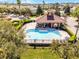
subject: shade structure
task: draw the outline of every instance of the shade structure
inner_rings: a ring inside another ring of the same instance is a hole
[[[54,19],[55,20],[49,20],[47,19],[47,15],[42,15],[44,16],[37,17],[36,20],[37,23],[65,23],[65,20],[56,15],[53,15]]]

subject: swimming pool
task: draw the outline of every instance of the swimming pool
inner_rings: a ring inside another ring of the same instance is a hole
[[[49,40],[56,39],[60,39],[61,38],[61,34],[60,34],[59,30],[46,28],[47,29],[30,29],[26,30],[26,37],[27,35],[28,39],[37,40],[48,40],[51,39]]]

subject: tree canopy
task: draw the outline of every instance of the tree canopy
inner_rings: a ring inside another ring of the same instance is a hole
[[[71,15],[75,17],[79,16],[79,7],[75,7],[77,8],[72,12],[71,11]]]
[[[22,34],[18,33],[17,32],[15,28],[10,21],[8,21],[0,20],[0,50],[1,48],[3,53],[0,53],[0,59],[16,59],[19,55],[19,51],[20,52],[22,51],[20,50],[23,46],[21,45],[23,45],[21,41],[22,41],[23,37],[23,34],[21,33]],[[21,57],[19,57],[19,58],[20,58]]]
[[[70,6],[68,4],[65,8],[64,12],[66,15],[70,15]]]
[[[17,4],[21,4],[21,1],[20,0],[16,0],[17,2]]]
[[[43,13],[43,11],[41,7],[40,6],[39,4],[37,10],[36,15],[42,15]]]

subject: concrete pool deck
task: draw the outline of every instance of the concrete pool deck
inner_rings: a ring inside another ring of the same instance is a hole
[[[24,42],[27,43],[31,44],[31,43],[35,44],[33,43],[38,44],[48,44],[52,43],[52,40],[48,40],[50,39],[46,40],[42,39],[43,40],[34,40],[28,39],[30,38],[26,35],[24,39]],[[31,29],[35,29],[36,28],[36,24],[38,23],[35,22],[31,22],[33,23],[29,23],[23,26],[22,29],[24,29],[24,33],[26,33],[26,30]],[[56,39],[52,38],[52,39],[61,41],[64,40],[62,41],[66,40],[70,37],[67,32],[60,30],[59,31],[62,36],[61,38]]]
[[[37,22],[36,24],[36,22],[32,22],[32,23],[25,24],[19,31],[19,32],[25,30],[23,31],[30,29],[35,29],[36,27]]]
[[[71,27],[71,29],[74,33],[75,34],[77,28],[74,26],[78,24],[75,20],[72,19],[74,18],[68,17],[67,16],[66,24],[67,24],[70,29]],[[25,24],[21,29],[22,31],[24,28],[24,32],[25,31],[29,29],[35,29],[36,27],[37,22],[36,24],[36,22],[32,22],[32,23]],[[50,42],[49,42],[49,38],[48,40],[43,42],[42,40],[40,41],[38,40],[36,41],[28,39],[28,36],[25,37],[25,43],[27,40],[27,43],[36,43],[34,42],[38,43],[50,43],[51,42],[51,39]],[[59,31],[62,36],[61,38],[64,39],[68,39],[64,37],[67,37],[65,36],[69,37],[69,34],[67,32],[63,31]],[[78,33],[78,38],[79,36],[79,31]],[[62,39],[57,39],[60,40]]]

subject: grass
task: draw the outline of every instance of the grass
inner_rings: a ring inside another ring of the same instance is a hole
[[[21,54],[21,59],[53,59],[51,58],[56,59],[60,59],[58,55],[54,54],[51,53],[51,49],[45,48],[47,49],[28,49],[24,52]]]
[[[21,56],[20,55],[21,59],[64,59],[64,58],[60,58],[60,56],[59,57],[58,52],[54,51],[53,50],[53,54],[51,50],[52,49],[46,48],[43,49],[43,48],[32,49],[34,48],[28,48],[30,49],[25,49],[25,51],[20,54]],[[74,54],[74,51],[72,50],[73,48],[74,47],[70,47],[70,50],[66,51],[68,52],[68,56],[69,58],[67,59],[79,59],[79,57],[74,56],[73,52]],[[63,47],[61,46],[60,50],[62,50],[63,52]],[[63,54],[63,56],[61,55],[63,57],[65,56]]]

